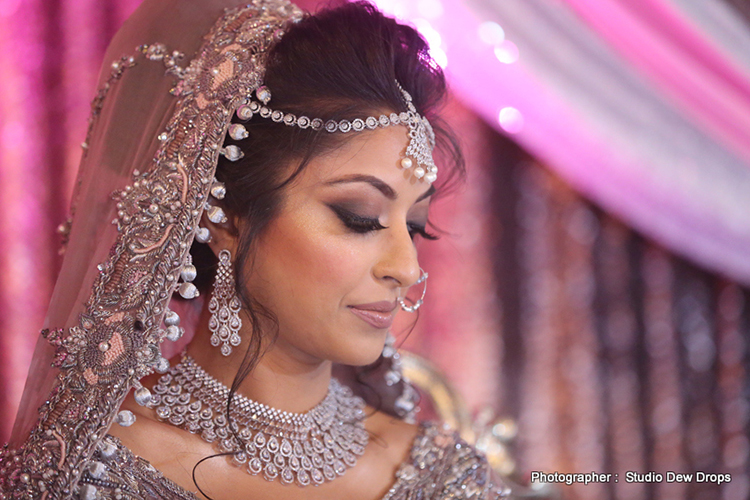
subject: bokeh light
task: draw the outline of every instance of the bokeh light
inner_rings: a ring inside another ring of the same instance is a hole
[[[494,52],[497,59],[501,62],[507,64],[511,64],[515,62],[519,59],[519,52],[516,44],[509,40],[505,40],[500,44],[495,47]]]
[[[504,107],[499,114],[498,121],[503,130],[509,133],[514,134],[519,132],[523,129],[524,123],[524,119],[522,113],[514,107]]]
[[[481,40],[488,45],[495,46],[502,44],[505,39],[505,34],[503,28],[498,24],[491,21],[481,23],[478,29],[478,34]]]

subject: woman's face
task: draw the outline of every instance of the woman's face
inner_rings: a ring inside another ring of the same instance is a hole
[[[287,190],[278,215],[270,224],[254,248],[254,263],[245,273],[245,282],[251,294],[276,315],[279,327],[279,336],[267,355],[275,351],[308,364],[328,360],[351,365],[363,365],[373,362],[381,352],[387,330],[397,310],[396,299],[419,278],[420,272],[414,240],[423,233],[428,216],[430,185],[414,178],[410,170],[400,169],[399,164],[408,142],[407,128],[398,126],[355,134],[337,150],[313,160]]]

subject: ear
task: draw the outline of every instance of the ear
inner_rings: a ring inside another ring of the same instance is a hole
[[[211,236],[211,240],[207,243],[211,249],[214,255],[218,257],[219,252],[224,249],[228,250],[234,257],[239,245],[239,238],[241,222],[237,216],[227,215],[227,221],[223,222],[215,223],[209,220],[207,213],[204,211],[201,220],[201,227],[207,228]]]

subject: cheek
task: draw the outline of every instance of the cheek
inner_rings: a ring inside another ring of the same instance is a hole
[[[289,299],[295,303],[289,306],[305,309],[309,307],[337,307],[350,291],[356,288],[369,273],[358,237],[352,238],[332,233],[330,224],[308,216],[281,216],[269,229],[257,248],[253,279],[268,286],[266,297],[270,293],[275,306],[283,308]]]

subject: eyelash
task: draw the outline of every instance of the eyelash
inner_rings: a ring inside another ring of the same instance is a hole
[[[358,234],[363,234],[388,228],[383,226],[377,218],[363,217],[344,208],[339,206],[331,205],[330,207],[346,227],[350,230]],[[437,240],[438,236],[427,232],[424,226],[412,223],[406,223],[412,239],[417,235],[429,240]]]

